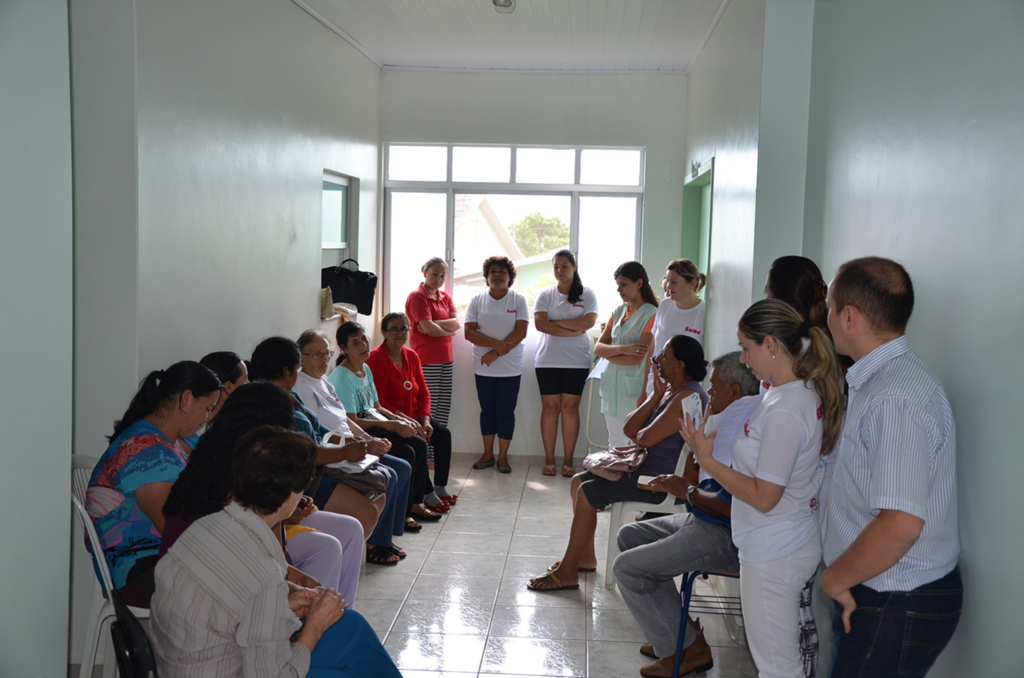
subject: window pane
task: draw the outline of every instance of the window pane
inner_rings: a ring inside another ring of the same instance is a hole
[[[624,197],[592,197],[580,196],[578,271],[585,285],[593,289],[598,298],[600,313],[599,322],[606,322],[616,307],[622,304],[613,275],[616,268],[624,262],[634,260],[636,255],[636,224],[637,200],[636,196]]]
[[[516,183],[553,184],[573,184],[575,180],[575,149],[568,149],[519,148],[516,152]]]
[[[453,277],[454,301],[461,317],[472,297],[486,288],[481,269],[484,260],[491,256],[508,256],[517,268],[517,278],[512,287],[526,295],[531,309],[537,294],[545,287],[555,284],[552,272],[551,260],[558,249],[569,246],[569,227],[571,216],[571,196],[457,194],[455,198],[455,259]]]
[[[636,186],[640,184],[640,166],[641,152],[637,150],[610,150],[586,149],[581,151],[581,184]]]
[[[506,183],[510,182],[511,147],[454,147],[453,152],[453,181],[470,182],[485,182]]]
[[[389,146],[388,178],[392,180],[431,181],[447,181],[447,148],[442,146]]]
[[[348,187],[328,182],[323,182],[322,233],[322,244],[336,246],[347,241],[347,193]]]
[[[445,257],[447,197],[445,193],[420,193],[392,192],[390,216],[389,300],[391,311],[404,311],[406,298],[424,280],[420,268],[430,257]]]

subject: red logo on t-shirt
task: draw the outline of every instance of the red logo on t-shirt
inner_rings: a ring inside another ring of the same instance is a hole
[[[817,419],[820,420],[824,417],[823,416],[824,412],[823,405],[820,405],[817,409]]]
[[[576,303],[572,305],[574,306],[572,307],[585,308],[585,305],[582,303]]]
[[[746,421],[744,425],[744,432],[746,437],[749,437],[750,433],[749,424],[749,420]]]
[[[518,312],[514,309],[506,309],[506,312],[508,313],[512,313],[514,314]]]
[[[810,507],[812,511],[813,512],[819,509],[819,501],[817,497],[815,497],[810,500]]]
[[[690,327],[686,327],[685,330],[687,332],[698,335],[701,335],[702,333],[701,331]]]

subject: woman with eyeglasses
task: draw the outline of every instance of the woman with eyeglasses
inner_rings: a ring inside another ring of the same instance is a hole
[[[447,512],[458,498],[447,491],[451,460],[451,433],[442,423],[431,417],[431,394],[427,387],[418,355],[405,345],[410,334],[410,320],[404,313],[394,312],[386,315],[380,324],[385,339],[380,345],[371,351],[366,363],[373,373],[380,403],[389,410],[406,416],[417,423],[417,433],[433,446],[435,461],[433,485],[427,478],[423,504],[428,508],[441,513]]]

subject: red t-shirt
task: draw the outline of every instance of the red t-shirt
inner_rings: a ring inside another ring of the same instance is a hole
[[[422,417],[430,414],[430,395],[425,382],[419,357],[413,350],[403,346],[402,350],[404,367],[401,371],[390,358],[387,352],[386,344],[383,343],[371,351],[366,363],[372,373],[380,405],[389,410],[400,412],[419,421]]]
[[[421,282],[418,288],[409,294],[405,307],[405,311],[411,323],[410,340],[411,347],[418,355],[422,364],[439,364],[453,362],[452,337],[432,337],[421,332],[418,327],[418,321],[425,319],[434,321],[450,319],[457,310],[450,296],[443,290],[438,290],[436,299],[431,298]]]

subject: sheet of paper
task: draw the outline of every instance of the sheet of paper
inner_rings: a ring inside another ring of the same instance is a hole
[[[600,379],[610,363],[605,358],[600,358],[592,370],[588,375],[587,379]]]

